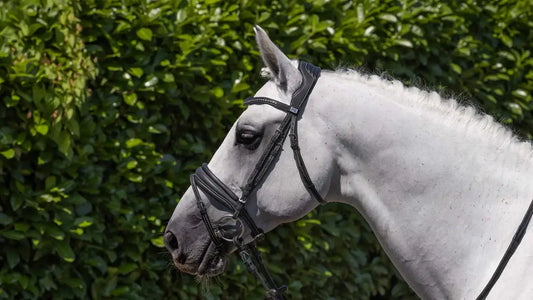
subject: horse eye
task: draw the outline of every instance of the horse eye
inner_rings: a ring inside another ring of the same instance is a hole
[[[237,131],[236,136],[236,143],[239,144],[244,145],[247,149],[251,150],[255,150],[259,145],[261,141],[262,135],[256,132],[249,130],[244,130],[240,131]]]

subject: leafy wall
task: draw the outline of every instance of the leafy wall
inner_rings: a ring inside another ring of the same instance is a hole
[[[242,108],[241,102],[262,84],[259,74],[261,63],[254,41],[252,25],[261,24],[286,53],[326,68],[359,67],[369,71],[387,72],[407,83],[461,95],[529,139],[533,138],[532,98],[533,82],[533,11],[530,1],[500,1],[495,5],[480,1],[368,1],[314,0],[303,4],[296,1],[219,1],[7,0],[0,3],[0,298],[124,298],[234,299],[237,292],[241,299],[261,298],[263,290],[235,259],[228,273],[208,284],[198,284],[194,278],[171,269],[170,259],[162,245],[162,231],[188,181],[188,175],[203,161],[207,161]],[[261,248],[275,277],[289,284],[290,299],[402,298],[411,295],[382,252],[368,227],[353,210],[343,205],[327,205],[294,224],[283,226],[270,234]]]

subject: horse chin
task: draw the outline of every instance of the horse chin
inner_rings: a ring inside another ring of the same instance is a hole
[[[201,260],[197,273],[199,276],[203,276],[212,277],[219,275],[224,272],[227,264],[227,258],[225,253],[219,253],[216,249],[213,243],[210,243],[207,248]]]

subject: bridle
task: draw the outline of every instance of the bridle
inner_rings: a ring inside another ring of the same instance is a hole
[[[239,253],[249,272],[257,276],[267,291],[266,296],[270,299],[285,299],[282,293],[286,290],[286,286],[278,287],[263,263],[261,256],[256,246],[256,242],[264,238],[263,230],[257,226],[246,210],[246,203],[251,192],[255,190],[264,178],[280,153],[286,137],[290,135],[290,144],[301,179],[307,191],[321,204],[326,203],[317,190],[310,177],[300,152],[298,141],[297,122],[314,87],[320,75],[321,69],[307,62],[300,61],[297,68],[302,76],[302,81],[299,87],[293,94],[289,105],[267,97],[251,97],[244,100],[244,105],[266,104],[286,113],[285,117],[273,136],[248,179],[246,184],[241,188],[242,192],[240,198],[210,171],[206,163],[202,164],[190,178],[191,185],[194,192],[198,208],[209,235],[219,254],[223,254],[227,252],[228,243],[232,243],[239,249]],[[533,214],[533,201],[532,201],[510,244],[489,281],[476,299],[480,300],[485,299],[505,268],[521,241]],[[202,200],[199,190],[203,192],[210,200],[220,204],[233,213],[223,217],[214,225],[208,215],[206,207]],[[247,244],[243,243],[244,228],[243,223],[247,225],[253,240]]]
[[[267,97],[251,97],[244,100],[244,105],[266,104],[287,113],[265,149],[245,185],[241,188],[242,192],[240,198],[210,171],[206,163],[202,164],[190,178],[192,188],[194,192],[198,208],[209,235],[219,254],[227,253],[228,243],[233,243],[239,250],[239,254],[250,272],[257,276],[267,291],[267,298],[274,299],[284,299],[283,293],[287,286],[278,287],[266,268],[258,251],[255,242],[262,239],[264,235],[263,230],[257,226],[246,210],[247,198],[263,180],[281,152],[286,136],[290,136],[290,145],[293,151],[294,157],[301,179],[307,191],[321,204],[326,203],[317,190],[310,177],[300,152],[298,140],[297,122],[302,113],[306,103],[320,75],[321,69],[307,62],[300,61],[297,68],[302,76],[302,81],[299,87],[292,95],[290,105],[281,102]],[[221,218],[215,225],[209,217],[205,205],[202,200],[199,190],[203,192],[210,201],[215,202],[223,206],[233,214]],[[244,224],[248,227],[253,241],[243,244]]]

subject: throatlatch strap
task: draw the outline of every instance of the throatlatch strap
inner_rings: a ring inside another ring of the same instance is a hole
[[[302,157],[298,142],[297,123],[297,116],[293,116],[291,122],[290,131],[289,135],[290,135],[291,146],[301,179],[307,191],[321,204],[325,204],[326,202],[317,190],[310,177]],[[320,68],[308,63],[303,62],[299,64],[299,69],[302,75],[302,83],[299,89],[295,93],[291,102],[291,106],[304,107],[320,75]],[[299,113],[301,114],[301,109]]]
[[[306,189],[313,197],[316,200],[321,204],[325,204],[326,202],[317,190],[309,175],[301,154],[300,148],[298,143],[297,126],[296,117],[292,118],[291,132],[289,133],[291,145],[296,163],[299,173],[301,179]]]

